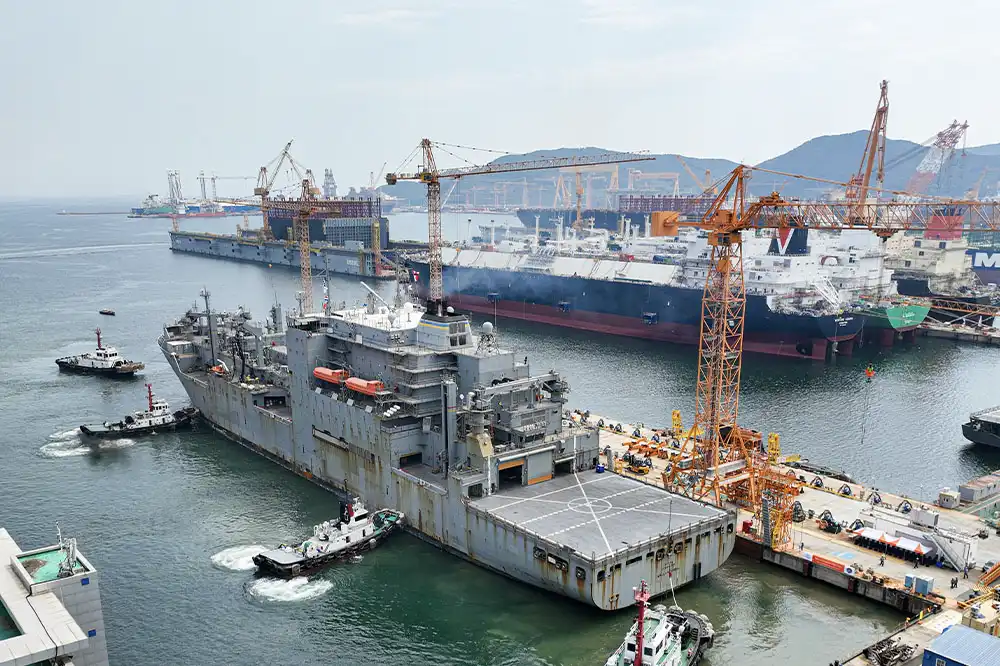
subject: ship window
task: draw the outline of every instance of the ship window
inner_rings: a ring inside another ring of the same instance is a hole
[[[653,654],[653,648],[651,647],[645,647],[644,650],[644,655],[646,656],[650,656],[650,658]]]
[[[924,256],[924,251],[919,251],[918,254],[920,256]]]
[[[468,493],[469,497],[478,498],[483,497],[483,483],[472,484],[468,489]]]
[[[911,261],[908,260],[904,262],[904,266],[906,267],[910,267],[911,265]]]
[[[946,249],[946,242],[942,241],[940,242],[939,243],[939,249]]]
[[[626,562],[626,566],[630,566],[631,565],[642,561],[642,556],[638,556],[627,560]]]
[[[597,575],[597,581],[601,581],[605,580],[606,576],[606,571],[604,570],[600,570]]]
[[[635,643],[628,643],[627,646],[627,651],[631,651],[634,652],[636,648],[636,647]]]
[[[914,240],[914,247],[918,247],[917,248],[921,247],[921,242],[920,240],[916,240],[915,242]]]

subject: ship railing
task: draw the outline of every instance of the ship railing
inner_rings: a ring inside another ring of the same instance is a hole
[[[720,515],[701,519],[693,523],[687,523],[666,533],[662,533],[639,542],[631,544],[602,556],[597,557],[596,553],[592,553],[592,561],[597,565],[608,563],[626,558],[631,554],[648,553],[655,547],[662,547],[662,544],[674,542],[678,538],[689,534],[694,536],[706,528],[716,528],[727,524]]]
[[[1000,417],[1000,406],[996,406],[984,409],[974,412],[970,415],[970,419],[975,419],[987,415],[996,414]]]

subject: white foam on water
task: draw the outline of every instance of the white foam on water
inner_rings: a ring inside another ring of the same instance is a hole
[[[211,556],[211,561],[216,567],[232,571],[246,571],[254,569],[253,557],[263,552],[268,549],[266,546],[254,544],[250,545],[237,546],[225,549]]]
[[[265,601],[288,602],[298,602],[319,598],[333,587],[333,583],[325,580],[310,580],[306,577],[297,577],[290,580],[270,578],[257,579],[248,585],[247,590],[251,597]]]
[[[48,438],[53,441],[67,441],[77,439],[79,439],[80,432],[78,428],[74,428],[63,432],[51,434]]]
[[[93,446],[82,444],[82,440],[77,431],[68,431],[64,433],[59,433],[50,437],[52,441],[40,447],[40,454],[45,457],[52,458],[75,457],[98,453],[105,451],[121,450],[135,445],[135,441],[127,438],[105,441]]]
[[[40,448],[40,452],[44,457],[55,458],[82,456],[90,454],[93,450],[88,446],[81,446],[79,441],[58,441],[45,444]]]

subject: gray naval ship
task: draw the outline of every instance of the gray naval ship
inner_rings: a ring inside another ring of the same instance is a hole
[[[277,303],[266,322],[255,322],[243,308],[233,312],[211,311],[209,295],[203,290],[204,309],[196,305],[177,321],[166,326],[158,344],[196,407],[216,431],[342,496],[359,496],[368,506],[392,508],[406,513],[412,533],[487,569],[608,611],[634,605],[633,588],[648,580],[651,595],[661,595],[710,573],[725,562],[734,548],[736,515],[610,472],[598,473],[599,431],[563,418],[568,385],[555,370],[532,376],[527,362],[498,347],[495,333],[487,322],[476,336],[468,319],[439,302],[423,306],[397,301],[392,307],[372,293],[366,306],[314,314],[292,314],[284,321]]]

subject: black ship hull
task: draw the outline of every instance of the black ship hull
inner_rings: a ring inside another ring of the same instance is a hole
[[[445,265],[443,269],[444,290],[450,305],[460,310],[609,334],[660,341],[697,345],[700,339],[702,289],[642,283],[620,282],[583,277],[507,271]],[[851,342],[862,330],[868,318],[859,314],[821,315],[780,313],[771,309],[765,296],[748,294],[746,303],[744,346],[746,351],[800,358],[824,359],[833,349],[831,343],[844,343],[838,350],[842,353],[851,349]],[[410,261],[410,267],[418,274],[417,293],[427,285],[428,269],[426,262]]]
[[[963,436],[969,441],[975,444],[996,447],[1000,448],[1000,433],[996,432],[996,427],[991,425],[971,420],[962,425]]]
[[[191,407],[173,412],[175,421],[169,424],[164,424],[153,426],[129,428],[121,421],[107,426],[100,424],[80,425],[80,431],[84,436],[94,439],[115,439],[148,435],[158,432],[173,431],[191,426],[194,418],[198,413],[197,409]]]
[[[970,305],[987,305],[991,302],[988,295],[968,296],[954,296],[935,293],[930,289],[927,278],[901,276],[897,274],[892,278],[896,281],[898,293],[905,296],[911,296],[929,299],[933,305],[927,316],[930,320],[942,322],[950,322],[962,316],[962,312],[947,308],[948,303],[960,303]],[[980,323],[985,326],[991,326],[994,322],[994,317],[986,315],[972,315],[965,318],[967,323]]]
[[[56,362],[61,371],[78,374],[93,375],[97,375],[120,378],[132,378],[139,371],[144,368],[140,365],[131,365],[108,368],[98,368],[83,366],[72,362],[66,359],[58,359]]]

